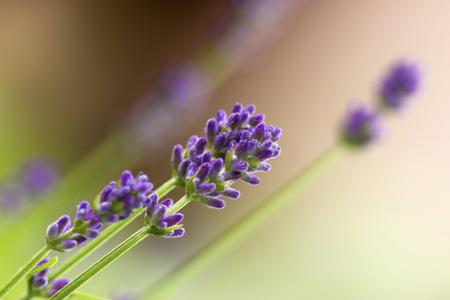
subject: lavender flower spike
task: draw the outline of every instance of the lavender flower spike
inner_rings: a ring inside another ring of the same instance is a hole
[[[233,199],[240,197],[239,191],[232,188],[232,184],[239,179],[253,185],[259,184],[260,180],[254,173],[268,171],[270,167],[268,160],[275,158],[280,154],[280,147],[278,141],[281,135],[281,129],[264,123],[264,115],[255,113],[256,108],[252,105],[244,106],[238,103],[233,106],[229,115],[221,109],[215,116],[206,122],[204,133],[204,137],[192,136],[188,141],[184,150],[179,144],[174,148],[172,158],[172,174],[177,180],[177,185],[184,188],[189,199],[199,202],[211,208],[223,208],[226,203],[219,197],[223,196]]]
[[[134,209],[146,207],[149,203],[148,196],[151,192],[153,185],[145,174],[141,173],[135,178],[130,171],[124,171],[118,181],[109,183],[102,191],[96,200],[93,208],[88,201],[82,201],[78,205],[73,222],[68,215],[64,215],[47,227],[47,244],[49,248],[57,251],[64,252],[97,237],[103,228],[105,223],[113,223],[127,218],[133,213]]]
[[[173,201],[170,199],[166,199],[158,204],[158,199],[156,194],[152,194],[149,198],[149,204],[147,207],[145,219],[149,234],[150,234],[167,238],[178,238],[184,236],[185,231],[181,223],[184,217],[182,213],[176,213],[172,215],[167,216],[166,214],[168,209],[173,205]]]
[[[380,129],[379,118],[376,112],[372,111],[368,108],[362,105],[358,105],[351,108],[347,114],[345,118],[342,130],[342,133],[344,141],[353,146],[361,146],[369,144],[378,138],[380,133]]]
[[[124,171],[121,176],[118,182],[110,182],[102,191],[99,197],[98,202],[96,205],[96,209],[103,220],[107,223],[114,223],[127,218],[132,214],[134,209],[138,208],[142,208],[146,206],[145,199],[150,193],[153,187],[153,185],[145,174],[141,173],[135,178],[130,171]]]
[[[412,95],[418,91],[420,83],[420,71],[417,64],[403,61],[400,61],[393,65],[381,82],[378,92],[384,106],[389,109],[396,110],[401,108]]]
[[[68,215],[64,215],[55,222],[49,225],[47,229],[47,244],[51,249],[62,252],[65,252],[72,249],[78,245],[82,244],[88,240],[97,237],[104,225],[100,221],[100,217],[95,214],[88,201],[83,201],[78,205],[73,224]]]

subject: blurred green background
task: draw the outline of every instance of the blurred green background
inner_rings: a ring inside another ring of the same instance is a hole
[[[176,293],[172,299],[355,299],[442,300],[450,298],[450,201],[448,194],[450,167],[450,108],[448,79],[450,75],[450,3],[446,1],[375,0],[291,1],[252,0],[248,10],[240,1],[198,1],[78,2],[44,1],[34,2],[4,1],[0,4],[0,177],[5,178],[25,160],[42,155],[55,159],[61,167],[61,182],[78,170],[77,185],[60,189],[45,218],[24,229],[15,239],[26,237],[16,255],[6,251],[8,239],[0,240],[0,279],[4,279],[43,243],[45,226],[63,211],[72,212],[76,202],[92,198],[102,185],[118,177],[122,168],[145,171],[155,183],[162,183],[169,174],[170,142],[183,143],[190,134],[200,132],[206,119],[218,108],[228,108],[236,101],[256,104],[259,111],[266,113],[269,122],[283,128],[282,156],[274,162],[272,171],[262,176],[263,184],[256,189],[242,185],[242,197],[222,211],[212,211],[193,204],[185,210],[186,237],[179,240],[148,239],[87,284],[81,290],[108,297],[125,293],[135,294],[144,289],[258,203],[334,141],[341,115],[351,101],[374,101],[374,91],[379,77],[393,60],[404,57],[417,59],[425,70],[425,83],[420,95],[399,117],[388,119],[382,142],[365,152],[346,156],[293,203],[245,241]],[[158,97],[145,98],[158,84],[161,74],[171,66],[186,61],[200,65],[212,75],[214,83],[202,101],[193,103],[187,114],[153,114],[171,125],[164,129],[162,121],[156,123],[171,137],[165,141],[154,139],[133,144],[126,139],[128,122],[138,104],[144,101],[156,110],[163,105]],[[124,237],[124,233],[71,273],[72,277]],[[112,147],[107,165],[94,155],[99,147]],[[18,215],[25,224],[34,209],[32,205]],[[10,220],[0,222],[0,233],[11,231]],[[103,141],[119,131],[122,138],[109,144]],[[269,9],[285,2],[284,10]],[[257,7],[270,7],[263,13],[258,12]],[[242,18],[251,24],[248,28],[242,26]],[[46,205],[44,197],[35,206]],[[130,144],[143,149],[127,149]]]

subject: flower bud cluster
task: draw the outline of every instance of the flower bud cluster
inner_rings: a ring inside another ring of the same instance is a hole
[[[202,203],[211,208],[222,208],[227,204],[220,196],[224,196],[232,199],[239,198],[240,192],[232,187],[233,183],[240,179],[252,185],[260,184],[260,180],[254,173],[270,170],[269,160],[277,157],[280,153],[280,147],[278,141],[281,135],[281,129],[264,123],[264,115],[255,113],[255,106],[249,105],[245,107],[238,103],[233,106],[229,115],[223,110],[218,111],[215,117],[208,120],[205,127],[205,136],[191,136],[184,148],[180,145],[175,146],[172,153],[172,174],[177,180],[177,184],[185,189],[187,195],[190,199]]]

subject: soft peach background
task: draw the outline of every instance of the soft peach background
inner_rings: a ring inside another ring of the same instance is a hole
[[[193,251],[284,182],[296,171],[333,143],[341,115],[351,101],[374,101],[374,88],[388,64],[397,58],[409,57],[420,62],[424,70],[423,90],[410,106],[399,114],[388,116],[383,141],[364,153],[346,156],[281,214],[277,216],[182,290],[174,299],[245,299],[380,300],[442,300],[450,298],[450,200],[448,194],[450,171],[450,34],[450,1],[389,1],[317,0],[306,2],[286,23],[286,28],[275,44],[252,57],[243,69],[224,84],[214,95],[208,111],[230,106],[235,100],[257,104],[259,110],[267,113],[269,121],[283,128],[283,154],[273,165],[273,171],[263,176],[263,184],[257,189],[243,188],[243,197],[222,212],[209,211],[196,206],[188,208],[186,222],[188,236],[180,242],[149,240],[87,285],[85,290],[110,294],[112,284],[124,290],[144,287]],[[89,135],[89,130],[75,130],[78,116],[92,107],[84,107],[68,121],[67,128],[82,137],[86,134],[91,139],[65,160],[87,151],[95,138],[105,133],[111,124],[90,114],[87,124],[104,124],[98,135]],[[102,106],[110,102],[106,80],[102,89],[93,84],[98,94],[80,92],[82,84],[76,85],[76,98],[97,94],[101,105],[92,108],[101,114]],[[116,98],[115,115],[132,98],[133,85],[129,84],[127,96]],[[17,113],[24,105],[5,100],[2,105]],[[116,74],[117,70],[112,68],[100,74]],[[200,131],[203,118],[193,130]],[[2,22],[3,31],[12,23]],[[21,130],[29,132],[30,123]],[[121,81],[118,74],[111,82]],[[59,145],[58,140],[52,140],[51,145]],[[27,68],[11,63],[14,68]],[[62,137],[65,131],[55,131]]]

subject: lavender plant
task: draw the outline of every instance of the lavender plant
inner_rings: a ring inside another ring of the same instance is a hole
[[[82,201],[78,206],[73,220],[67,215],[63,215],[47,227],[46,244],[0,291],[0,297],[4,296],[24,277],[30,276],[32,294],[51,283],[45,293],[53,299],[63,299],[149,235],[167,238],[178,238],[183,236],[185,232],[182,224],[183,216],[179,211],[190,202],[197,202],[209,208],[220,209],[226,206],[224,198],[235,199],[241,194],[233,186],[236,181],[241,180],[255,186],[260,183],[257,173],[270,170],[269,161],[280,154],[280,147],[278,141],[281,135],[281,129],[264,123],[264,115],[256,113],[254,105],[244,106],[238,103],[234,105],[230,114],[221,110],[212,118],[207,121],[203,136],[191,136],[185,146],[177,145],[173,148],[171,161],[172,175],[168,181],[155,190],[145,174],[140,173],[136,178],[128,171],[124,171],[118,181],[109,183],[91,204],[87,201]],[[335,148],[343,144],[358,148],[370,144],[379,136],[379,113],[364,106],[357,106],[350,110],[343,122],[341,138]],[[143,213],[145,213],[144,226],[104,256],[72,281],[68,282],[55,279],[77,263]],[[389,85],[389,91],[402,91],[390,94],[402,98],[389,108],[397,109],[406,101],[405,90],[410,91],[408,97],[415,91],[405,82],[418,82],[418,73],[415,68],[410,68],[410,72],[403,72],[401,76],[391,76],[400,68],[396,65],[386,78],[383,85]],[[290,198],[294,189],[290,188],[287,192],[280,192],[274,196],[270,204],[263,205],[244,221],[247,226],[239,226],[245,233],[250,228],[269,216],[271,212]],[[47,278],[48,268],[46,257],[50,250],[65,252],[85,243],[88,244],[51,277]],[[175,203],[170,199],[159,200],[176,187],[183,189],[185,195]],[[337,153],[331,148],[317,161],[317,165],[329,159],[331,153]],[[294,182],[303,187],[305,177],[302,172]],[[318,167],[314,163],[305,170],[306,175],[313,172]]]
[[[274,39],[282,29],[282,25],[288,17],[292,15],[298,6],[298,1],[288,0],[247,0],[243,1],[232,1],[227,4],[226,14],[221,18],[214,18],[210,28],[216,28],[218,21],[221,26],[220,34],[215,31],[201,48],[185,61],[177,62],[159,77],[134,108],[132,114],[123,117],[116,131],[102,141],[85,157],[67,173],[56,189],[41,199],[39,204],[26,211],[27,226],[22,226],[23,218],[16,218],[0,229],[0,240],[2,240],[2,256],[6,258],[13,256],[21,260],[25,260],[29,253],[27,245],[39,242],[39,237],[31,232],[28,228],[37,228],[46,226],[45,221],[54,216],[56,210],[60,213],[68,209],[67,205],[69,201],[61,202],[69,195],[75,199],[83,195],[96,193],[104,178],[130,167],[149,152],[157,152],[168,147],[168,142],[178,137],[179,133],[173,129],[173,120],[190,125],[202,112],[203,105],[216,88],[237,69],[244,65],[247,58],[268,44],[272,44]],[[125,220],[105,227],[99,237],[88,242],[77,252],[71,255],[68,261],[59,268],[56,273],[64,273],[85,256],[97,248],[117,232],[140,215],[136,214]],[[0,282],[6,282],[10,273],[17,268],[15,260],[0,259]],[[95,173],[95,177],[85,175]],[[170,188],[171,182],[164,187]],[[154,160],[156,156],[147,159]]]
[[[175,203],[169,198],[159,202],[156,194],[151,195],[148,200],[145,216],[145,226],[139,230],[112,250],[57,293],[52,299],[63,299],[115,260],[148,236],[153,235],[169,238],[174,238],[183,236],[185,232],[181,224],[184,216],[178,211],[191,202],[197,202],[209,208],[218,209],[225,207],[226,203],[223,197],[234,199],[239,197],[239,191],[233,188],[233,184],[240,179],[252,185],[257,185],[261,181],[255,174],[259,172],[265,172],[271,168],[268,161],[280,155],[280,147],[278,141],[281,135],[281,129],[264,123],[264,116],[255,112],[255,107],[251,105],[245,107],[240,104],[235,104],[229,116],[225,111],[219,111],[214,118],[207,121],[205,128],[205,135],[200,137],[195,135],[188,139],[186,146],[176,145],[173,150],[171,162],[172,168],[172,179],[175,186],[184,189],[185,195]]]
[[[82,248],[75,260],[69,260],[63,272],[57,272],[58,276],[80,261],[97,247],[110,238],[133,219],[145,212],[145,226],[121,244],[55,295],[54,299],[63,298],[98,272],[147,236],[152,235],[168,238],[182,237],[185,232],[182,226],[183,215],[177,212],[190,202],[198,202],[210,208],[221,209],[226,205],[224,197],[234,199],[239,197],[239,191],[233,188],[233,184],[240,179],[253,185],[259,184],[260,180],[255,174],[259,172],[264,172],[270,169],[268,161],[280,155],[280,148],[277,142],[281,135],[281,129],[264,124],[264,116],[255,112],[255,107],[251,105],[245,107],[240,104],[235,104],[229,116],[225,111],[219,111],[216,116],[207,122],[204,136],[192,136],[184,147],[178,144],[174,148],[171,162],[172,168],[172,178],[153,192],[153,186],[148,180],[147,176],[141,173],[136,178],[128,171],[123,172],[119,180],[108,184],[101,192],[92,204],[83,200],[78,206],[73,220],[67,215],[62,216],[48,226],[46,237],[46,245],[0,292],[0,296],[4,295],[21,279],[29,274],[33,266],[51,250],[65,252],[85,243],[89,242],[94,246]],[[182,188],[186,194],[176,204],[170,199],[158,200],[176,187]],[[103,233],[103,228],[111,224]]]

